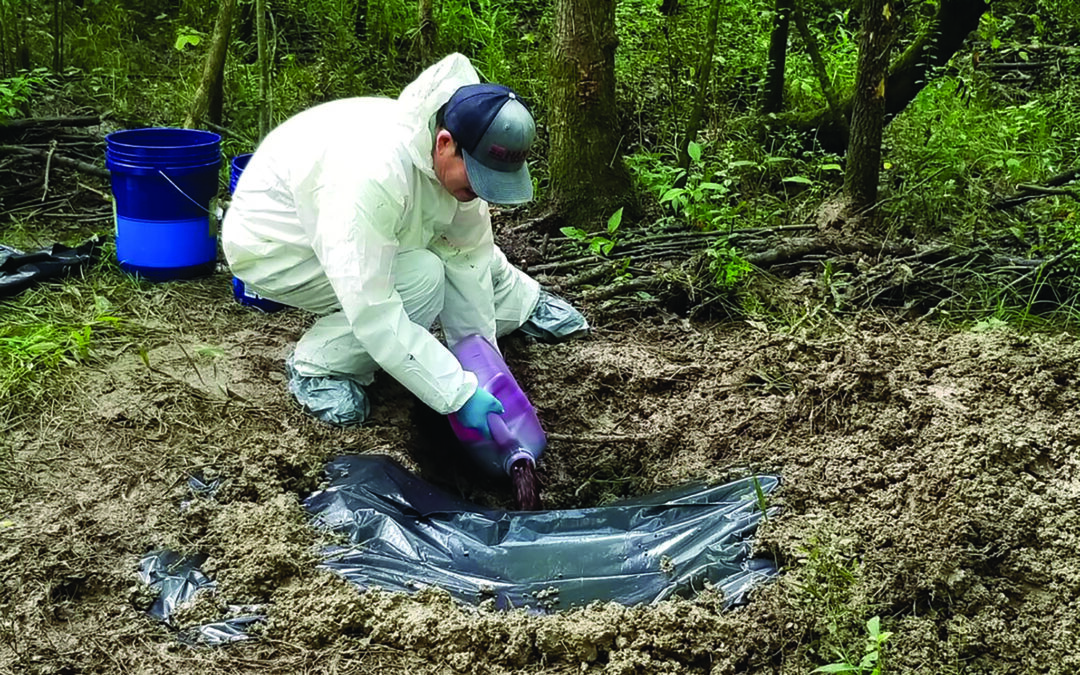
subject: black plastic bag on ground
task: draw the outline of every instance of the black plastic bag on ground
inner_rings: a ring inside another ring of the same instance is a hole
[[[175,611],[184,604],[192,600],[198,592],[214,588],[216,584],[199,569],[207,556],[203,554],[184,556],[175,552],[162,550],[149,553],[140,561],[139,579],[157,594],[153,604],[148,611],[151,616],[170,625]],[[187,644],[221,645],[249,639],[247,628],[254,623],[262,621],[266,618],[252,608],[236,606],[228,608],[236,616],[216,622],[186,627],[179,633],[180,640]]]
[[[100,238],[95,237],[74,248],[59,244],[31,253],[24,253],[11,247],[0,245],[0,298],[13,296],[27,288],[34,283],[62,276],[93,261],[98,253],[102,242]]]
[[[377,455],[341,456],[327,466],[331,485],[304,500],[315,524],[346,535],[352,545],[325,550],[324,566],[361,588],[378,587],[393,591],[412,591],[427,585],[443,588],[460,601],[475,605],[491,597],[499,608],[526,607],[542,612],[584,605],[597,600],[633,605],[658,601],[674,596],[689,597],[709,584],[722,591],[726,607],[746,602],[749,591],[778,573],[771,560],[751,557],[753,536],[763,516],[761,501],[780,484],[777,476],[761,475],[718,486],[694,484],[604,507],[534,512],[514,512],[482,509],[454,497],[412,475],[389,457]]]

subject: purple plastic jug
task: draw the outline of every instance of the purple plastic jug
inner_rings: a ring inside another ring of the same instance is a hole
[[[479,385],[499,400],[506,410],[502,415],[488,415],[492,438],[488,439],[478,431],[461,425],[454,413],[449,414],[449,420],[455,434],[477,462],[495,474],[512,475],[511,468],[517,460],[526,459],[534,466],[546,446],[546,438],[534,408],[512,375],[497,349],[481,336],[472,334],[453,346],[451,350],[465,369],[476,374]]]

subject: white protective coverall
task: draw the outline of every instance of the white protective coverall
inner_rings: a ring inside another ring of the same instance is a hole
[[[458,410],[476,390],[477,380],[428,329],[437,316],[450,345],[473,333],[492,339],[522,326],[536,306],[540,292],[538,283],[511,265],[494,243],[487,203],[479,199],[460,204],[437,180],[432,161],[435,113],[460,86],[480,81],[466,57],[454,53],[426,70],[395,99],[355,98],[320,104],[293,117],[267,135],[240,176],[222,227],[223,248],[233,274],[258,295],[323,315],[298,342],[292,364],[300,376],[346,376],[368,385],[380,366],[435,411],[444,414]]]

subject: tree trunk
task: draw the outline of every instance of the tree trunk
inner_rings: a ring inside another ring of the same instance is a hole
[[[881,141],[886,109],[886,85],[889,61],[896,24],[895,10],[891,0],[864,0],[859,37],[859,51],[851,126],[851,138],[848,149],[844,183],[844,193],[847,215],[856,221],[865,214],[871,214],[876,204],[881,158]]]
[[[361,42],[366,39],[368,26],[368,0],[357,0],[356,10],[354,24],[354,34]]]
[[[28,7],[22,3],[16,3],[20,5],[16,11],[15,40],[15,72],[22,70],[31,70],[33,63],[28,35]]]
[[[771,36],[764,93],[763,110],[767,113],[780,112],[783,108],[784,83],[790,19],[794,4],[794,0],[776,0],[776,14],[774,26]]]
[[[961,47],[969,34],[977,29],[982,15],[990,8],[987,0],[942,0],[930,25],[904,53],[891,70],[887,86],[890,94],[886,98],[886,115],[889,120],[904,109],[926,85],[932,74],[932,70],[944,66]]]
[[[14,43],[15,40],[14,35],[9,35],[9,31],[15,24],[15,9],[12,3],[0,2],[0,77],[6,77],[15,73],[14,65],[13,54],[9,53],[9,42]]]
[[[556,212],[569,222],[588,230],[602,228],[608,216],[622,206],[635,211],[631,179],[620,154],[621,138],[616,112],[614,60],[617,43],[615,32],[615,0],[556,0],[553,49],[550,77],[550,108],[549,113],[551,198]]]
[[[272,112],[271,104],[270,71],[270,55],[268,47],[268,30],[266,18],[266,0],[256,0],[255,5],[256,17],[257,55],[260,76],[259,85],[259,140],[263,139],[270,131]]]
[[[945,65],[962,46],[968,35],[977,28],[981,17],[990,8],[986,0],[942,0],[935,17],[927,28],[892,66],[886,87],[886,120],[890,119],[904,109],[926,85],[931,75],[931,69]],[[813,132],[825,151],[842,152],[848,143],[848,132],[845,125],[833,120],[829,111],[825,110],[809,117],[788,122],[797,129]],[[848,118],[852,115],[853,98],[849,97],[840,103],[843,118]]]
[[[807,52],[813,65],[828,106],[828,111],[833,121],[846,125],[847,121],[842,114],[839,102],[825,63],[820,53],[816,40],[807,23],[801,7],[795,7],[793,17]]]
[[[63,69],[63,60],[62,56],[63,50],[64,17],[64,9],[63,0],[54,0],[52,21],[53,43],[52,68],[54,73],[60,74]]]
[[[223,101],[223,89],[224,69],[233,15],[238,0],[221,0],[212,39],[211,48],[207,55],[203,75],[184,126],[191,128],[196,126],[206,118],[212,123],[220,124]]]
[[[433,0],[419,0],[419,40],[421,60],[424,65],[432,63],[435,52],[436,34],[436,24],[434,20],[433,7]]]
[[[690,162],[690,158],[688,150],[689,143],[695,139],[699,131],[707,96],[711,73],[712,64],[717,37],[717,27],[720,4],[720,0],[711,0],[709,10],[706,29],[706,45],[700,56],[697,72],[698,79],[696,84],[697,92],[687,126],[685,135],[679,147],[679,166],[685,172],[677,182],[676,187],[681,187],[685,185]]]

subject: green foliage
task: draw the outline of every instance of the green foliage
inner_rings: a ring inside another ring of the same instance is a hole
[[[880,618],[876,616],[867,621],[866,625],[867,635],[865,650],[857,664],[844,660],[816,668],[812,673],[855,673],[859,675],[880,675],[885,672],[882,650],[893,633],[880,630]]]
[[[726,241],[717,241],[705,251],[709,259],[709,269],[716,286],[724,290],[732,290],[745,280],[753,272],[753,266],[742,257],[734,247],[728,245]]]
[[[876,616],[868,620],[863,617],[873,610],[858,593],[860,570],[857,558],[848,550],[851,540],[832,534],[814,533],[807,537],[807,546],[792,573],[790,581],[794,586],[797,598],[813,620],[813,631],[818,636],[811,644],[811,652],[817,654],[819,659],[835,659],[826,665],[813,671],[825,673],[850,672],[862,675],[879,675],[885,672],[883,648],[891,636],[890,632],[880,631],[880,619]]]
[[[53,321],[57,317],[49,309],[22,307],[11,307],[0,327],[0,402],[0,427],[14,413],[20,405],[37,398],[40,387],[61,369],[77,367],[91,357],[97,331],[104,327],[117,325],[119,319],[102,313],[85,322]],[[99,306],[103,306],[104,298],[94,298]]]
[[[173,47],[178,51],[183,51],[186,46],[198,46],[202,42],[203,36],[201,32],[195,31],[187,27],[182,27],[177,33],[177,37]]]
[[[913,226],[921,233],[934,234],[950,230],[957,234],[973,235],[976,223],[991,225],[990,218],[1005,226],[1009,214],[986,213],[988,204],[1013,191],[1018,183],[1039,183],[1076,163],[1079,149],[1068,140],[1080,134],[1080,98],[1068,92],[999,106],[983,97],[968,96],[970,88],[991,86],[975,77],[940,78],[923,90],[915,102],[889,127],[887,140],[893,148],[885,178],[896,185],[897,213],[913,216]],[[1037,208],[1060,208],[1056,200],[1045,200]],[[1071,218],[1057,219],[1060,225],[1074,226]]]
[[[23,74],[0,80],[0,122],[20,116],[23,110],[29,103],[36,89],[45,83],[40,70],[32,74]]]
[[[624,209],[620,208],[608,218],[606,229],[606,235],[594,235],[575,227],[564,227],[560,229],[563,234],[585,245],[591,253],[598,255],[609,255],[615,244]]]

